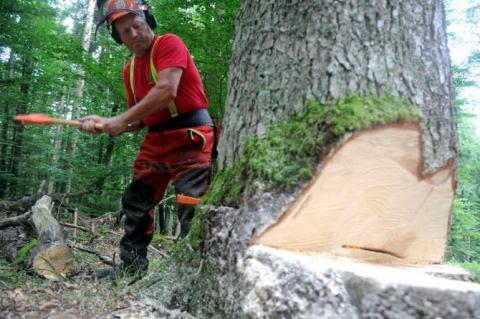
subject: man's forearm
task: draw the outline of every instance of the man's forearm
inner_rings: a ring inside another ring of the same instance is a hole
[[[170,88],[165,86],[156,86],[150,90],[150,91],[140,102],[133,106],[127,111],[122,115],[127,123],[134,123],[142,120],[149,115],[156,113],[168,108],[168,105],[173,99],[175,97]]]
[[[169,68],[158,72],[158,82],[147,94],[141,101],[132,107],[125,113],[122,116],[127,123],[131,123],[138,120],[142,120],[149,115],[159,112],[168,108],[169,103],[176,98],[177,90],[183,71],[181,68]]]
[[[128,124],[128,130],[127,128],[126,132],[136,132],[144,128],[145,126],[145,124],[143,123],[144,122],[139,120]]]

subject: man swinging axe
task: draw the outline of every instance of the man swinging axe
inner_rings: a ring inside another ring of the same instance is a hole
[[[154,207],[163,197],[168,184],[173,180],[178,206],[178,216],[181,226],[180,237],[186,236],[189,232],[196,205],[200,202],[200,197],[205,194],[212,176],[212,153],[216,149],[214,127],[208,111],[208,102],[199,73],[186,46],[178,36],[171,34],[156,36],[153,32],[157,24],[145,1],[137,0],[97,0],[100,16],[97,28],[105,22],[111,30],[111,35],[116,42],[125,45],[134,55],[124,68],[123,77],[128,97],[128,110],[120,115],[108,118],[92,115],[81,118],[81,130],[94,133],[101,127],[103,132],[116,136],[126,132],[133,132],[147,127],[149,133],[142,144],[134,165],[134,178],[125,190],[122,200],[123,209],[126,215],[125,224],[125,233],[120,242],[120,256],[123,264],[114,268],[97,271],[97,277],[113,276],[123,274],[136,274],[145,272],[148,268],[147,247],[151,241],[154,229],[153,218]]]

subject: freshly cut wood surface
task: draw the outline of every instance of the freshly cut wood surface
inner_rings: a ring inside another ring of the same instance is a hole
[[[329,252],[377,262],[412,262],[429,263],[442,261],[446,246],[451,211],[455,190],[454,165],[448,166],[430,176],[421,176],[422,160],[421,129],[418,124],[395,124],[358,132],[340,146],[331,157],[325,160],[319,173],[310,185],[277,223],[253,242],[257,244],[303,252]]]
[[[32,220],[36,231],[39,237],[41,243],[30,252],[30,262],[34,270],[39,274],[49,279],[54,280],[72,270],[74,266],[73,254],[65,242],[63,232],[61,227],[57,220],[51,214],[52,206],[52,199],[48,196],[42,196],[32,208]]]
[[[56,244],[47,247],[38,252],[33,258],[32,263],[32,268],[39,274],[51,280],[54,280],[72,270],[73,270],[74,266],[73,255],[69,247],[65,244]]]

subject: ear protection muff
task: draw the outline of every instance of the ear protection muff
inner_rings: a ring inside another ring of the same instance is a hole
[[[112,26],[111,29],[111,36],[115,41],[116,43],[120,44],[124,43],[121,40],[120,36],[118,32],[115,27],[116,26]]]
[[[157,21],[153,14],[152,14],[148,11],[144,11],[147,24],[149,25],[152,30],[156,29],[158,25],[157,22]]]

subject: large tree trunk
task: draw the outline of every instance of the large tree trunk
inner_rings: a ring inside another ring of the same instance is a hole
[[[245,1],[237,17],[229,81],[229,90],[224,121],[225,130],[220,145],[222,159],[231,162],[240,152],[246,137],[264,134],[272,121],[284,120],[294,113],[303,110],[308,99],[316,99],[320,101],[335,100],[350,94],[392,94],[407,98],[422,110],[424,165],[424,173],[430,173],[442,167],[456,156],[457,138],[455,121],[454,94],[445,26],[444,4],[441,0],[413,1],[397,1],[378,0],[374,1],[298,1],[292,2]]]
[[[333,251],[376,259],[370,255],[375,252],[390,260],[391,256],[404,262],[440,262],[444,257],[450,220],[450,213],[455,192],[455,161],[457,141],[454,94],[447,44],[443,3],[435,0],[419,3],[415,1],[348,1],[340,3],[326,1],[276,2],[246,1],[239,12],[230,73],[228,104],[224,120],[225,132],[221,141],[221,159],[231,164],[239,159],[246,137],[267,136],[270,123],[288,119],[295,113],[325,112],[325,119],[319,122],[318,139],[325,140],[316,160],[320,168],[312,182],[286,210],[281,219],[264,232],[264,226],[256,225],[255,243],[298,251],[320,252]],[[400,114],[401,105],[395,105],[389,98],[369,106],[368,96],[398,96],[408,101],[421,113],[420,124],[411,123],[415,119]],[[248,176],[242,192],[247,200],[254,194],[258,176]],[[317,108],[306,108],[312,99],[331,105]],[[279,159],[263,156],[272,168]],[[292,135],[290,139],[301,138],[295,143],[311,143],[300,136]],[[256,154],[269,151],[259,142]],[[354,95],[366,96],[364,100],[344,99]],[[400,115],[391,116],[392,110]]]
[[[370,1],[362,0],[274,1],[246,0],[238,13],[230,73],[228,100],[223,122],[225,130],[220,143],[222,169],[209,193],[213,198],[220,187],[232,197],[222,202],[236,202],[239,208],[219,207],[204,219],[203,271],[190,270],[191,263],[181,268],[180,278],[173,279],[163,273],[151,291],[159,301],[177,307],[187,307],[201,317],[250,318],[357,318],[478,317],[480,286],[434,278],[417,264],[440,262],[444,255],[454,194],[457,144],[453,86],[446,37],[444,6],[441,0]],[[299,175],[296,186],[288,183],[276,185],[285,175]],[[368,265],[364,261],[397,262],[398,268]],[[290,155],[283,162],[296,170],[284,170],[276,164],[282,160],[282,151]],[[290,125],[272,127],[272,122],[287,121]],[[170,282],[180,283],[167,292],[164,286]],[[305,154],[292,153],[288,147],[304,150]],[[246,139],[261,136],[245,144]],[[405,267],[415,263],[415,269]]]

